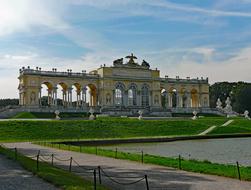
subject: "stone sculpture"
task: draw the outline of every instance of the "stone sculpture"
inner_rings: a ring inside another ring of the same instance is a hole
[[[143,113],[143,110],[140,110],[138,111],[139,115],[138,119],[141,120],[143,119],[143,115],[142,117]]]
[[[225,102],[226,106],[225,106],[224,110],[227,114],[231,114],[233,111],[232,110],[231,101],[229,97],[228,96]]]
[[[222,103],[220,99],[221,98],[218,98],[216,104],[216,108],[218,109],[222,109]]]
[[[59,115],[60,114],[59,110],[56,110],[55,113],[56,117],[55,118],[56,120],[60,120],[61,119]]]
[[[89,120],[95,120],[94,112],[95,112],[94,108],[91,107],[89,111],[89,112],[90,113]]]
[[[249,113],[249,111],[247,110],[244,111],[244,116],[245,118],[250,120]]]
[[[195,120],[198,118],[197,115],[198,114],[197,111],[194,110],[193,113],[194,117],[193,115],[192,119]]]

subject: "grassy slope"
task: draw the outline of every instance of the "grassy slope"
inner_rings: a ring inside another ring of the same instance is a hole
[[[43,118],[55,118],[55,114],[53,113],[31,112],[22,112],[20,113],[19,113],[13,117],[11,118],[16,119],[26,119]],[[75,112],[77,113],[60,113],[60,117],[63,118],[73,118],[75,117],[80,118],[87,117],[88,115],[88,113],[81,113]]]
[[[77,120],[49,121],[0,121],[0,141],[16,141],[39,140],[49,140],[72,139],[94,139],[117,138],[144,137],[163,136],[193,135],[197,134],[205,130],[212,125],[221,125],[226,120],[223,118],[204,118],[197,120],[151,120],[153,121],[145,120],[127,119],[108,118],[104,119],[99,119],[95,121],[82,120],[76,121]]]
[[[26,157],[18,153],[18,157],[17,162],[21,165],[26,169],[37,175],[46,181],[47,181],[61,188],[68,190],[93,190],[93,183],[82,178],[81,177],[58,168],[52,166],[46,163],[41,163],[40,161],[39,167],[39,171],[36,170],[36,161]],[[14,152],[4,148],[0,146],[0,154],[3,154],[14,160],[15,156],[14,157]],[[97,189],[102,190],[108,189],[100,186],[99,185]]]
[[[208,161],[186,160],[182,159],[181,162],[181,169],[187,171],[195,172],[200,173],[210,174],[229,177],[234,178],[238,178],[238,176],[237,169],[235,165],[231,165],[212,163]],[[148,163],[165,166],[176,168],[179,168],[179,163],[178,158],[172,158],[150,155],[146,154],[145,156],[144,154],[144,163]],[[141,162],[141,155],[135,153],[117,152],[117,157],[115,156],[116,152],[112,150],[97,149],[97,154],[100,155],[115,158],[134,161]],[[240,167],[241,179],[251,181],[251,167]],[[61,149],[70,150],[78,152],[80,151],[80,147],[76,146],[70,146],[62,144],[61,143],[60,148]],[[89,153],[92,154],[96,154],[96,148],[94,147],[88,147],[85,146],[81,147],[81,152]],[[55,144],[52,146],[56,148],[59,148],[59,145]],[[53,145],[48,143],[47,142],[46,146],[51,146]],[[41,143],[42,146],[45,143]]]
[[[219,127],[214,130],[211,132],[209,133],[212,134],[225,134],[242,133],[251,133],[251,120],[249,120],[242,118],[233,118],[234,121],[229,125],[225,127]]]

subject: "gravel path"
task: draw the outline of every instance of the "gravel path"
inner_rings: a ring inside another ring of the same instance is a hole
[[[147,173],[150,189],[151,190],[157,189],[160,190],[209,190],[215,189],[226,190],[246,190],[251,189],[251,182],[241,181],[234,179],[210,175],[199,174],[190,172],[181,171],[170,168],[148,164],[142,164],[135,162],[104,157],[88,154],[55,149],[32,144],[28,143],[6,143],[5,146],[12,148],[17,147],[19,151],[20,151],[26,155],[32,155],[37,154],[39,149],[41,155],[46,154],[55,154],[56,157],[63,159],[67,159],[71,157],[78,163],[82,166],[90,167],[91,166],[101,166],[107,174],[112,175],[127,177],[138,176],[143,176]],[[129,186],[119,185],[113,182],[106,177],[102,175],[102,183],[114,189],[119,190],[145,190],[146,188],[145,180],[142,181],[134,185]],[[55,164],[63,168],[68,169],[69,165],[69,161],[65,162],[54,160]],[[122,182],[131,182],[136,180],[134,179],[130,179],[116,178],[117,181]],[[73,161],[73,166],[72,168],[73,172],[79,171],[77,166]],[[86,174],[78,174],[89,177],[93,180],[92,173]]]
[[[29,172],[23,169],[23,168],[13,161],[8,159],[2,155],[0,155],[0,190],[56,190],[57,188],[52,185],[33,175]]]

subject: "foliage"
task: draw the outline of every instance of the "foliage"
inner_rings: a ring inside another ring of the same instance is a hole
[[[23,119],[40,118],[55,118],[55,113],[43,112],[22,112],[20,113],[19,113],[12,118],[17,119]],[[60,112],[60,117],[63,118],[83,118],[88,116],[88,113],[79,113],[81,112],[70,113],[62,112],[61,114]]]
[[[54,167],[46,163],[42,162],[40,162],[39,167],[39,171],[37,171],[36,166],[36,160],[31,159],[22,155],[22,154],[18,153],[17,156],[17,161],[21,166],[42,178],[43,179],[53,184],[66,190],[92,190],[93,186],[92,182],[86,180],[77,175],[64,170],[56,167]],[[0,154],[4,154],[5,155],[9,158],[13,160],[15,159],[15,152],[4,148],[0,146]],[[101,190],[104,189],[108,189],[98,185],[97,189]]]
[[[0,121],[0,141],[18,141],[49,140],[72,139],[98,139],[121,138],[151,137],[166,136],[194,135],[200,133],[213,125],[220,125],[225,122],[225,118],[218,117],[220,118],[203,118],[196,120],[187,119],[171,120],[142,120],[122,118],[100,118],[94,121],[84,120],[44,120],[36,121],[29,120]]]
[[[211,86],[210,87],[210,106],[212,107],[216,107],[216,102],[218,98],[220,98],[223,104],[224,107],[225,105],[225,101],[227,97],[230,97],[232,104],[233,109],[238,112],[243,113],[245,109],[246,110],[248,110],[251,114],[251,83],[247,83],[241,82],[236,83],[222,82],[218,82],[220,83],[216,83]]]
[[[19,100],[17,99],[0,99],[0,108],[3,107],[11,105],[19,105]]]

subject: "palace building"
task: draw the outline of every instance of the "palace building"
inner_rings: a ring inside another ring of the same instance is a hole
[[[112,66],[103,65],[99,68],[88,73],[84,71],[75,73],[70,70],[66,72],[58,72],[56,68],[51,71],[44,71],[40,68],[32,69],[29,67],[20,69],[19,84],[19,93],[20,105],[26,108],[40,110],[50,110],[75,111],[88,112],[91,106],[101,113],[113,115],[132,115],[138,112],[138,110],[142,110],[150,115],[167,116],[172,112],[191,112],[195,110],[207,112],[209,109],[209,86],[208,79],[198,78],[193,79],[188,77],[185,79],[178,78],[160,77],[160,72],[157,68],[153,70],[148,63],[144,59],[141,64],[136,62],[137,58],[132,54],[125,57],[126,61],[122,58],[114,61]],[[46,95],[42,95],[43,88],[46,88]]]

